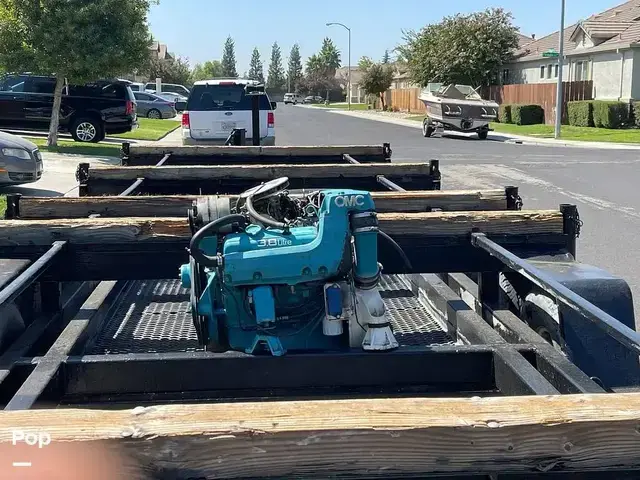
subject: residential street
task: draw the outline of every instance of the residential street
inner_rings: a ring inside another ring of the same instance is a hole
[[[637,189],[640,184],[640,150],[602,150],[582,148],[519,145],[449,136],[445,138],[423,138],[419,129],[346,116],[322,110],[280,105],[276,113],[277,142],[280,145],[345,144],[370,144],[391,143],[393,161],[415,161],[439,159],[443,178],[442,189],[477,189],[501,187],[509,185],[519,186],[525,208],[557,208],[560,203],[576,203],[584,224],[578,244],[578,259],[605,269],[626,279],[634,292],[636,311],[640,311],[640,253],[637,247],[640,236],[640,196]]]

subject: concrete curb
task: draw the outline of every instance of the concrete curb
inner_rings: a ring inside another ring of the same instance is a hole
[[[506,137],[505,143],[538,146],[563,147],[609,150],[640,150],[640,144],[631,144],[600,142],[589,142],[566,140],[545,139],[533,137],[515,135],[506,133],[496,132],[489,134],[489,139],[496,141],[501,141],[495,136],[502,137]],[[422,129],[420,122],[406,119],[388,117],[381,114],[373,113],[369,113],[362,111],[350,111],[326,109],[319,107],[310,107],[306,106],[303,108],[312,108],[338,114],[371,120],[408,127]]]

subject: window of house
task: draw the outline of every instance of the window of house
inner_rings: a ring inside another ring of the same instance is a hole
[[[540,68],[540,78],[543,79],[545,78],[545,67],[543,64]]]
[[[559,64],[555,64],[554,69],[554,76],[556,79],[559,75]]]
[[[589,65],[587,61],[583,61],[575,63],[574,74],[574,81],[584,81],[589,79],[589,73],[588,69]]]
[[[550,63],[547,67],[547,77],[548,79],[552,78],[552,66]]]
[[[504,84],[508,84],[510,81],[509,69],[504,69],[502,73],[502,83]]]

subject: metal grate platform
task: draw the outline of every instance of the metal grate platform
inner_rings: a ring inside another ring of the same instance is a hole
[[[181,287],[179,279],[171,280],[155,280],[133,281],[127,284],[125,293],[115,307],[114,314],[106,321],[105,326],[85,354],[114,354],[179,352],[198,351],[196,332],[192,322],[188,290]],[[397,339],[402,346],[409,346],[453,343],[453,341],[407,287],[403,281],[396,276],[383,276],[380,287],[382,297],[387,307],[390,321]]]

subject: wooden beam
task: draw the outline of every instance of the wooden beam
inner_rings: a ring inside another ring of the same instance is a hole
[[[19,447],[12,445],[14,432],[46,432],[53,443],[41,449],[30,447],[28,459],[36,466],[54,458],[63,466],[74,465],[88,448],[103,448],[108,452],[117,451],[129,461],[117,462],[121,475],[113,478],[144,479],[152,472],[163,472],[163,478],[203,477],[210,478],[325,478],[335,475],[365,475],[370,478],[438,473],[505,473],[570,472],[609,468],[640,468],[640,393],[619,394],[466,398],[416,398],[304,401],[154,406],[123,410],[45,409],[4,412],[0,417],[0,458],[14,459]],[[57,451],[76,452],[75,457],[59,456]]]
[[[99,218],[36,220],[10,220],[0,221],[0,245],[48,245],[57,240],[67,240],[73,243],[118,243],[185,239],[191,237],[187,218],[141,218]],[[563,233],[563,217],[560,211],[533,210],[529,211],[460,212],[396,213],[382,213],[378,215],[380,229],[393,236],[412,235],[451,237],[467,236],[473,231],[478,231],[493,235],[559,234]]]
[[[162,217],[185,216],[187,210],[198,197],[197,195],[179,196],[93,197],[21,197],[19,207],[21,219],[43,218],[83,218],[95,213],[105,217]],[[397,192],[371,192],[377,211],[381,213],[392,212],[424,212],[433,209],[441,209],[445,211],[476,211],[505,210],[507,205],[504,189],[480,191],[419,191]]]
[[[257,182],[281,177],[304,178],[320,178],[341,177],[345,178],[362,177],[374,177],[378,175],[386,175],[398,177],[414,177],[427,176],[431,174],[429,163],[404,163],[400,164],[384,163],[370,163],[368,164],[328,164],[306,165],[237,165],[231,166],[225,165],[165,167],[91,167],[89,171],[89,180],[134,180],[141,178],[152,180],[162,180],[205,181],[211,179],[251,179]]]
[[[382,157],[384,150],[383,145],[356,145],[334,146],[271,146],[267,147],[253,146],[141,146],[132,144],[129,148],[130,156],[155,154],[162,155],[169,153],[179,156],[260,156],[333,156],[347,154],[354,156],[363,155],[378,155]]]

